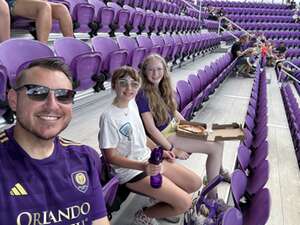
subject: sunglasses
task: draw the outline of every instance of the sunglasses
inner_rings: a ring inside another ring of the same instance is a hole
[[[25,85],[24,85],[15,89],[15,91],[18,91],[24,88],[27,88],[26,93],[29,98],[35,101],[44,101],[48,96],[51,90],[52,91],[53,91],[56,99],[59,103],[68,104],[73,103],[73,100],[76,93],[76,91],[68,89],[52,89],[48,87],[40,85],[31,84],[27,84]]]
[[[135,81],[130,81],[126,79],[122,79],[118,80],[118,82],[120,86],[121,87],[123,88],[131,86],[132,89],[138,89],[140,85],[139,82]]]

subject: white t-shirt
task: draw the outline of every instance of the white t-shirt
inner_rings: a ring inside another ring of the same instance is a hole
[[[100,149],[115,148],[121,156],[125,157],[132,160],[142,161],[146,161],[150,158],[151,151],[146,145],[146,136],[145,132],[139,113],[136,103],[133,99],[129,104],[128,108],[119,108],[113,105],[112,105],[101,115],[100,120],[100,129],[98,137]],[[123,168],[114,165],[110,165],[119,179],[121,184],[128,182],[131,179],[142,172],[138,170]]]

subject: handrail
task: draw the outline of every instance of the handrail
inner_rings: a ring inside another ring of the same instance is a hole
[[[282,63],[285,67],[284,63],[285,64],[288,64],[293,67],[296,68],[299,72],[300,70],[300,68],[296,65],[290,61],[288,60],[283,60]],[[286,71],[284,69],[280,70],[283,71],[285,74],[296,82],[300,84],[300,81],[294,76],[290,74]],[[279,73],[278,81],[280,84],[281,80],[281,73]]]
[[[190,3],[184,0],[180,0],[190,7],[195,10],[199,12],[199,18],[198,18],[201,23],[202,6],[202,0],[199,1],[199,9]]]
[[[221,24],[222,20],[228,21],[230,23],[245,33],[249,35],[250,35],[250,33],[244,29],[228,18],[224,16],[223,16],[219,18],[219,22],[218,33],[220,36],[221,29],[225,31],[229,31],[225,29]],[[236,38],[236,37],[234,34],[233,36]],[[232,34],[230,31],[229,32]]]

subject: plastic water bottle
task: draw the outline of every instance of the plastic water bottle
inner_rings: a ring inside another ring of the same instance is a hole
[[[158,147],[154,149],[153,149],[151,153],[151,155],[149,159],[149,163],[153,164],[158,165],[162,162],[163,156],[163,151],[162,147]],[[162,184],[162,177],[160,173],[154,176],[150,176],[150,184],[152,188],[160,188]]]

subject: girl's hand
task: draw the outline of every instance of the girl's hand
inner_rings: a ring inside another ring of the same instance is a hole
[[[162,165],[161,163],[157,165],[147,162],[146,162],[144,166],[144,171],[146,174],[150,176],[154,176],[160,173],[162,173]]]
[[[174,162],[176,158],[176,157],[173,151],[168,151],[164,150],[163,153],[163,158],[169,161],[170,162]]]
[[[180,149],[176,148],[175,148],[172,150],[176,157],[176,158],[180,159],[185,160],[189,158],[190,154]]]

